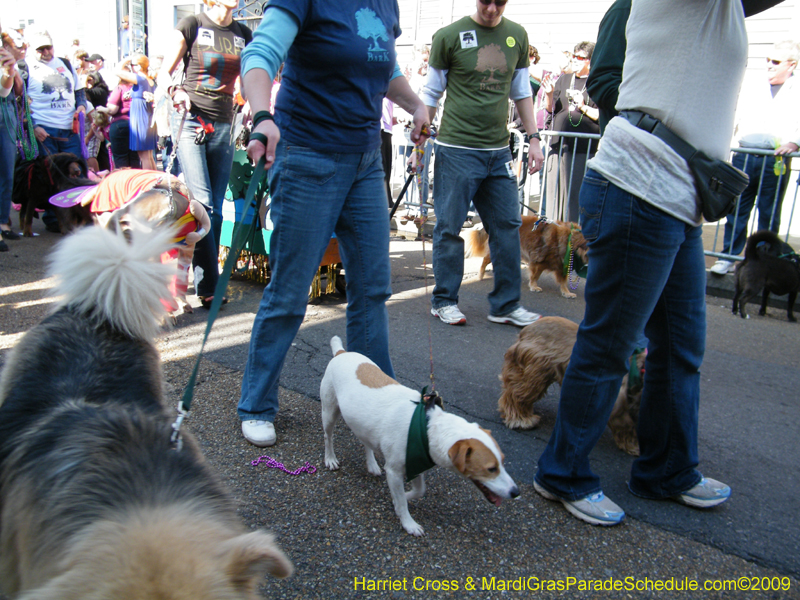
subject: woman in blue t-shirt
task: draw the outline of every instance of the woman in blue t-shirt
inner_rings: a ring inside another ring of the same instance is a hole
[[[378,0],[330,2],[326,0],[271,0],[252,42],[242,55],[243,90],[252,108],[254,128],[247,154],[256,162],[264,155],[270,172],[271,216],[274,228],[270,246],[271,277],[254,323],[238,409],[244,437],[256,446],[270,446],[277,440],[273,424],[278,408],[278,380],[285,356],[303,320],[310,286],[332,234],[336,233],[347,279],[347,349],[367,355],[389,376],[394,376],[388,350],[388,320],[386,301],[390,296],[389,227],[381,154],[380,123],[382,99],[386,96],[414,116],[413,141],[423,144],[422,127],[428,124],[427,111],[396,65],[395,40],[400,34],[397,0]],[[274,117],[268,110],[273,77],[285,60]]]

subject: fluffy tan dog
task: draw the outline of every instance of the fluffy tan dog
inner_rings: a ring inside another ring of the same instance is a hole
[[[540,221],[537,215],[522,216],[522,224],[520,228],[520,239],[521,257],[528,265],[530,280],[529,286],[531,291],[538,292],[543,291],[538,285],[538,280],[543,272],[552,270],[560,286],[562,296],[566,298],[577,298],[568,288],[568,274],[564,271],[565,260],[570,249],[570,232],[571,234],[571,249],[575,253],[574,262],[588,263],[588,246],[577,224],[554,221]],[[480,268],[479,279],[483,279],[486,268],[491,261],[488,232],[481,228],[469,230],[465,235],[465,256],[483,256],[483,262]],[[576,263],[575,268],[580,268]]]
[[[544,317],[522,329],[517,340],[507,351],[501,376],[503,390],[498,402],[499,410],[506,426],[512,429],[531,429],[538,425],[541,417],[533,413],[533,405],[545,395],[548,388],[554,383],[562,383],[576,338],[578,324],[562,317]],[[636,427],[642,388],[640,378],[629,386],[629,374],[623,380],[617,400],[608,423],[619,448],[632,455],[639,455]],[[643,371],[645,352],[640,352],[636,356],[638,370]]]

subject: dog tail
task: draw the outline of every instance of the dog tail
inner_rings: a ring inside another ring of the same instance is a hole
[[[488,234],[484,228],[473,228],[464,234],[465,242],[465,257],[485,257],[489,251],[488,246]]]
[[[343,346],[342,341],[339,336],[333,336],[330,343],[333,356],[337,356],[339,353],[346,352]]]
[[[768,247],[764,249],[770,254],[779,255],[782,247],[784,245],[778,235],[769,230],[761,230],[752,234],[747,240],[745,251],[745,260],[757,260],[759,257],[759,249],[763,244]]]
[[[158,228],[146,233],[132,231],[130,244],[124,236],[100,227],[88,227],[68,236],[60,243],[50,259],[50,274],[56,277],[54,294],[64,296],[56,303],[56,309],[69,306],[99,322],[108,322],[116,329],[138,339],[151,340],[157,335],[166,311],[160,299],[170,298],[169,283],[176,270],[175,263],[163,264],[159,261],[161,254],[171,249],[174,233],[171,228]]]

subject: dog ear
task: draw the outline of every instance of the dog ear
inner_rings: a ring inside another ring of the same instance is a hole
[[[466,469],[466,464],[472,452],[472,447],[469,440],[459,440],[451,447],[448,453],[450,459],[454,466],[459,472],[464,473]]]
[[[267,573],[279,578],[285,578],[292,574],[294,570],[292,563],[274,542],[273,536],[262,531],[258,531],[241,535],[226,541],[221,548],[223,562],[226,566],[226,572],[232,583],[236,588],[244,590],[252,590],[260,577]]]

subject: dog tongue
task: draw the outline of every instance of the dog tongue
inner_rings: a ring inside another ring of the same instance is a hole
[[[502,498],[497,495],[490,490],[484,485],[477,481],[473,480],[476,486],[481,491],[488,501],[498,507],[501,506]]]

